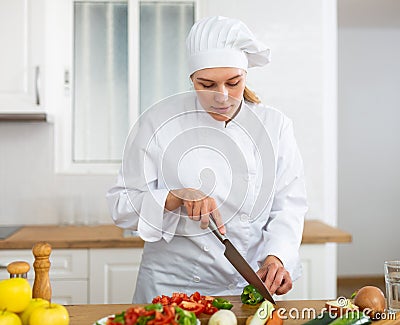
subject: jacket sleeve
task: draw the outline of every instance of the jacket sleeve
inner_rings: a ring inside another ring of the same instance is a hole
[[[126,143],[122,165],[118,175],[117,182],[106,194],[107,199],[112,218],[115,224],[122,228],[137,230],[139,235],[143,240],[151,242],[158,241],[164,239],[168,242],[172,239],[179,221],[180,213],[180,208],[174,211],[168,211],[164,209],[165,203],[169,190],[165,188],[159,188],[159,171],[158,164],[160,151],[157,145],[157,138],[149,125],[146,124],[140,128],[140,132],[132,132]]]
[[[284,121],[281,130],[277,148],[277,160],[275,190],[270,214],[267,222],[264,228],[264,242],[266,254],[259,264],[262,264],[267,255],[273,255],[279,258],[288,272],[289,272],[293,280],[299,277],[301,269],[299,257],[299,249],[301,242],[304,224],[304,217],[308,209],[307,204],[303,164],[294,135],[292,122],[284,116]]]

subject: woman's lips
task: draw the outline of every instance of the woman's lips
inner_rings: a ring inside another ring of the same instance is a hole
[[[211,108],[212,110],[222,114],[223,113],[227,113],[231,108],[231,106],[225,107],[214,107],[212,106]]]

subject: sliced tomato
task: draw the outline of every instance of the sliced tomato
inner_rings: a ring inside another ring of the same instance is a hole
[[[128,318],[129,317],[125,317],[125,325],[132,325],[136,324],[138,317],[134,315],[133,316]]]
[[[218,310],[219,309],[215,307],[210,304],[210,305],[205,306],[205,308],[203,312],[204,313],[210,315],[211,315],[217,312]]]
[[[201,299],[201,297],[200,293],[196,291],[197,292],[195,292],[191,295],[189,299],[192,301],[199,302]]]
[[[152,301],[152,303],[158,303],[164,306],[169,306],[171,307],[178,306],[183,309],[194,312],[197,316],[203,312],[210,315],[215,313],[219,309],[212,305],[215,298],[211,296],[204,296],[197,291],[188,296],[186,293],[174,292],[171,297],[163,295],[155,297]],[[170,323],[173,324],[174,320]]]
[[[137,313],[139,317],[142,316],[146,317],[149,316],[154,315],[156,312],[156,310],[147,310],[143,308],[141,308],[141,310]]]
[[[175,308],[172,306],[165,306],[163,310],[166,317],[173,319],[175,318]]]
[[[154,319],[150,320],[145,324],[149,325],[168,325],[174,322],[175,312],[175,311],[174,307],[168,306],[164,306],[163,311],[164,312],[155,311]]]
[[[154,304],[159,303],[163,305],[163,306],[168,305],[171,303],[171,298],[169,296],[161,295],[163,296],[158,296],[153,299],[152,302]]]
[[[187,295],[183,293],[178,293],[176,292],[172,294],[170,301],[171,304],[175,304],[178,305],[183,301],[188,299]]]
[[[185,310],[193,312],[197,316],[201,314],[205,309],[205,307],[203,304],[195,302],[196,301],[182,301],[179,306],[181,308]]]
[[[201,296],[202,298],[202,300],[208,301],[212,303],[215,298],[216,297],[210,296]]]
[[[125,324],[128,325],[134,325],[136,323],[138,316],[138,315],[134,309],[135,308],[128,308],[125,312],[124,319],[125,317]]]
[[[210,315],[214,314],[218,309],[217,307],[213,306],[212,301],[213,303],[214,298],[211,300],[206,300],[204,297],[201,301],[201,302],[204,306],[205,307],[203,313]]]
[[[134,313],[139,316],[143,313],[144,309],[143,307],[131,307],[130,310],[131,313]]]

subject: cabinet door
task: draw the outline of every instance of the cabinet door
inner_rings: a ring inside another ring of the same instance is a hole
[[[131,303],[136,283],[142,253],[143,249],[129,248],[124,248],[120,249],[89,249],[90,270],[89,283],[90,288],[89,303],[93,304],[114,303]]]
[[[300,253],[302,268],[302,276],[293,283],[293,289],[288,293],[282,296],[276,296],[277,300],[290,300],[313,299],[320,299],[327,300],[336,298],[336,268],[331,265],[331,258],[336,259],[336,244],[305,244],[300,246]]]
[[[51,252],[50,259],[51,264],[49,276],[51,281],[57,279],[65,280],[66,279],[87,279],[88,275],[88,251],[85,249],[55,249]],[[28,273],[28,279],[34,280],[35,275],[33,267],[34,257],[31,250],[0,250],[0,266],[2,266],[0,273],[0,279],[8,278],[9,276],[5,266],[14,261],[26,261],[31,267]]]
[[[0,112],[28,112],[37,111],[41,108],[40,77],[43,68],[44,56],[45,21],[44,16],[44,0],[15,0],[11,1],[0,1],[0,40],[1,44],[0,59]]]
[[[30,264],[30,270],[28,273],[28,279],[32,280],[32,284],[33,283],[34,275],[34,271],[32,266],[34,261],[34,258],[31,250],[0,250],[0,279],[5,279],[9,278],[9,274],[6,269],[6,268],[8,264],[14,261],[24,261]]]
[[[49,274],[52,291],[52,301],[64,304],[71,304],[88,303],[88,251],[85,249],[54,249],[50,256],[51,265]],[[17,260],[29,262],[31,268],[28,274],[29,282],[33,285],[35,275],[33,267],[34,257],[31,250],[0,250],[0,279],[5,279],[10,277],[5,267],[10,263]]]
[[[88,285],[87,280],[53,280],[51,284],[52,286],[52,302],[62,304],[64,305],[69,304],[86,304],[88,301]]]

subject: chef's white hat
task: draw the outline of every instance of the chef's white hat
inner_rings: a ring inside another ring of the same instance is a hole
[[[189,75],[198,70],[217,67],[236,67],[246,70],[252,67],[266,65],[269,61],[270,50],[263,44],[257,40],[253,34],[244,23],[239,20],[220,16],[213,16],[204,18],[195,23],[191,29],[186,40],[186,44],[188,55]]]

